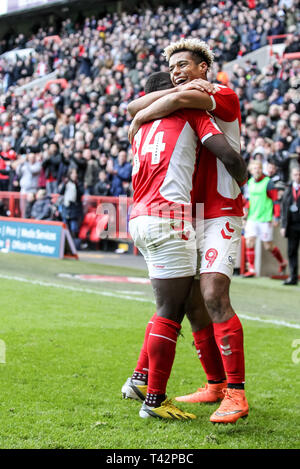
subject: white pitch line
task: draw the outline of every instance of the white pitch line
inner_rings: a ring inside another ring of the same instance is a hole
[[[116,294],[111,292],[103,291],[99,291],[91,289],[74,287],[69,285],[65,285],[35,280],[28,279],[23,277],[11,276],[0,274],[0,278],[27,283],[40,286],[47,287],[51,287],[69,290],[72,291],[111,297],[136,301],[147,303],[155,304],[155,301],[148,299],[144,299],[121,294]],[[277,326],[281,326],[296,329],[300,329],[300,324],[291,323],[284,321],[273,319],[263,319],[259,317],[251,316],[247,315],[243,313],[239,313],[239,317],[247,320],[270,324]]]
[[[125,290],[115,290],[116,293],[126,294],[139,295],[143,295],[144,293],[143,291]]]
[[[300,325],[286,322],[286,321],[279,320],[273,319],[263,319],[258,317],[252,316],[247,315],[243,313],[237,315],[241,318],[248,320],[260,322],[264,323],[268,323],[274,325],[282,326],[287,327],[298,329],[300,329]]]
[[[85,288],[75,287],[69,285],[65,285],[53,283],[27,279],[23,277],[11,276],[0,274],[0,278],[27,283],[28,283],[45,287],[51,287],[69,290],[72,291],[98,295],[102,296],[115,297],[113,298],[132,300],[143,302],[155,304],[155,301],[134,297],[127,295],[116,294],[111,292],[103,291],[99,291]]]

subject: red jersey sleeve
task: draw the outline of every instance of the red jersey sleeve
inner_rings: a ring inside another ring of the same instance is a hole
[[[272,199],[273,203],[273,213],[275,218],[280,218],[280,203],[278,199],[278,191],[275,187],[274,183],[270,180],[267,187],[267,193],[268,197]]]
[[[216,123],[213,117],[212,117],[204,111],[199,111],[191,109],[192,110],[186,111],[186,116],[188,121],[197,135],[203,145],[206,139],[214,135],[222,134],[222,132]]]
[[[213,105],[213,109],[209,112],[211,112],[217,117],[221,119],[226,122],[231,122],[237,119],[241,120],[240,113],[240,105],[238,97],[236,93],[231,89],[222,85],[218,85],[219,90],[214,95],[210,95]]]

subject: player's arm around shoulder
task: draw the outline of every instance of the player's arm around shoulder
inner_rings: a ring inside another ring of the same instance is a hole
[[[165,117],[180,109],[190,109],[209,110],[213,108],[213,104],[209,94],[194,89],[190,90],[178,91],[174,93],[165,95],[151,104],[145,109],[139,111],[135,117],[141,122],[143,123],[150,120]]]
[[[163,118],[183,108],[190,108],[202,110],[209,109],[212,107],[212,102],[207,93],[194,90],[190,90],[188,91],[182,91],[164,96],[148,105],[145,109],[139,110],[136,114],[130,125],[128,136],[130,143],[132,143],[134,136],[143,124],[150,121]]]
[[[152,120],[163,118],[181,109],[196,109],[206,111],[212,110],[214,105],[210,95],[205,91],[201,91],[200,88],[204,85],[198,85],[196,79],[183,87],[176,87],[171,89],[172,92],[153,100],[150,104],[150,101],[147,106],[140,107],[135,109],[136,113],[132,114],[134,108],[127,109],[134,117],[129,129],[128,136],[130,143],[132,143],[134,137],[141,125]],[[160,92],[155,92],[138,99],[140,104],[145,97],[144,105],[148,96],[159,96],[155,94]]]
[[[176,88],[169,88],[171,89],[155,91],[140,97],[134,100],[128,105],[127,110],[132,117],[135,117],[138,112],[141,111],[149,106],[156,101],[164,97],[169,95],[172,96],[177,91]]]
[[[194,109],[211,111],[214,105],[210,94],[197,90],[192,90],[178,91],[177,93],[169,97],[170,103],[169,105],[172,106],[173,112],[179,109]]]
[[[171,106],[168,114],[184,107],[195,108],[206,110],[212,109],[212,101],[208,98],[209,94],[214,94],[219,88],[218,86],[203,79],[195,79],[186,84],[163,90],[155,91],[145,95],[129,103],[127,110],[132,117],[135,117],[138,112],[141,111],[156,101],[165,97],[165,100],[160,101],[161,106]],[[193,94],[189,94],[192,90]],[[200,93],[197,96],[197,91]],[[167,115],[166,113],[163,117]]]
[[[208,110],[212,109],[213,105],[209,94],[196,90],[189,90],[185,91],[178,91],[174,93],[166,95],[148,105],[147,107],[138,111],[130,125],[128,136],[130,143],[132,143],[134,137],[141,125],[152,120],[163,118],[183,108],[188,109]]]

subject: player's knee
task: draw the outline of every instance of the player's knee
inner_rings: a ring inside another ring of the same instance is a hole
[[[160,295],[159,299],[158,297],[156,302],[157,310],[157,315],[177,322],[181,322],[183,318],[184,314],[184,304],[179,304],[181,303],[177,302],[172,298],[162,298]]]
[[[214,311],[219,311],[221,306],[221,299],[213,287],[209,287],[211,288],[206,288],[204,292],[203,293],[203,297],[207,308],[209,312],[210,313]]]
[[[220,293],[213,288],[211,288],[206,290],[203,294],[205,303],[210,317],[213,322],[218,322],[223,321],[226,316],[231,309],[229,297],[226,295],[220,295]]]

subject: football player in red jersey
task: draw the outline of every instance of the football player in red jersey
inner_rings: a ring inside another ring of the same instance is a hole
[[[248,415],[248,405],[245,395],[244,387],[245,377],[243,331],[241,324],[231,305],[229,290],[241,232],[243,211],[241,191],[239,185],[240,181],[236,181],[232,168],[226,166],[203,147],[194,183],[193,192],[193,204],[204,203],[204,232],[198,236],[199,248],[201,255],[200,283],[195,279],[186,313],[191,323],[196,349],[208,380],[206,386],[187,396],[178,397],[177,401],[194,402],[215,402],[222,399],[220,406],[210,419],[214,423],[232,423],[240,418]],[[207,72],[213,61],[213,54],[204,42],[194,39],[184,39],[166,47],[165,52],[169,65],[171,79],[175,89],[153,93],[138,99],[129,106],[129,111],[134,117],[129,132],[130,141],[141,125],[149,120],[163,117],[181,108],[188,108],[206,110],[213,114],[220,128],[233,148],[239,151],[240,125],[241,121],[238,97],[232,89],[223,86],[211,87],[206,82]]]
[[[129,225],[131,234],[136,245],[140,249],[146,260],[157,305],[157,313],[152,319],[152,324],[147,340],[148,380],[146,397],[140,412],[140,417],[183,418],[194,418],[193,414],[182,412],[168,401],[165,393],[174,358],[177,338],[185,311],[184,304],[189,294],[196,270],[197,259],[195,233],[192,223],[191,198],[193,176],[199,149],[202,145],[211,150],[226,164],[235,161],[235,170],[240,173],[236,177],[244,177],[246,167],[240,155],[232,149],[215,123],[207,113],[191,110],[180,110],[170,116],[143,125],[134,138],[133,145],[134,162],[133,174],[134,201]],[[144,374],[142,369],[136,369],[134,378],[127,381],[122,390],[125,397],[132,397],[132,393],[144,398],[145,388],[141,383]]]

